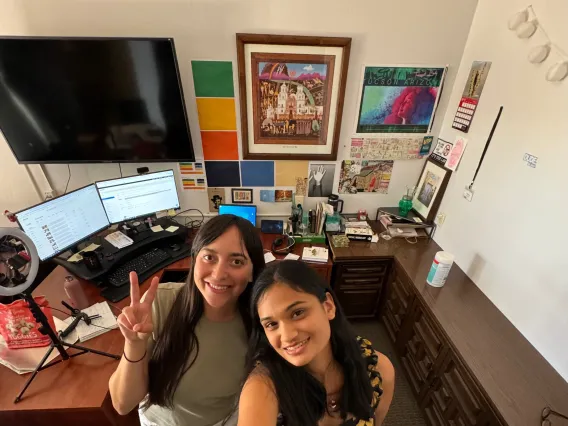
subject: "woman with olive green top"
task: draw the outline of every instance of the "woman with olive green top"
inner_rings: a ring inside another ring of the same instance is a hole
[[[156,277],[146,294],[140,299],[137,275],[131,272],[131,304],[122,311],[117,320],[125,339],[124,354],[109,383],[113,405],[120,414],[127,414],[140,404],[142,424],[164,426],[164,425],[211,426],[222,423],[232,411],[244,374],[246,348],[251,318],[248,308],[250,296],[250,284],[264,267],[262,244],[257,230],[247,221],[232,215],[221,215],[204,224],[194,239],[192,250],[192,267],[187,284],[159,284]],[[229,419],[227,425],[236,424],[235,419]]]

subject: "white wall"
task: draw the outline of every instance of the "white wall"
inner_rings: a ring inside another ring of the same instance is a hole
[[[566,193],[568,146],[568,80],[558,84],[546,83],[544,76],[553,59],[537,67],[526,60],[529,48],[544,40],[536,34],[530,41],[521,40],[506,27],[511,15],[527,6],[527,0],[504,0],[496,8],[494,0],[480,0],[441,131],[441,137],[451,141],[459,132],[450,128],[472,61],[485,60],[493,62],[468,138],[469,144],[459,169],[452,178],[439,211],[447,213],[446,223],[439,229],[435,239],[443,248],[457,255],[457,262],[497,306],[557,370],[568,381],[568,260],[567,253],[568,229],[562,221],[568,208]],[[568,51],[568,27],[564,24],[568,13],[568,4],[563,0],[534,0],[532,4],[541,22],[552,39]],[[476,181],[474,198],[471,204],[461,197],[464,187],[471,181],[495,117],[501,104],[504,111]],[[538,157],[537,168],[526,167],[522,156],[527,152]]]
[[[448,97],[463,50],[477,0],[433,0],[428,2],[409,0],[402,9],[399,3],[385,0],[359,0],[355,2],[336,0],[315,3],[293,0],[282,2],[263,0],[59,0],[40,2],[33,0],[20,0],[24,6],[29,32],[35,35],[96,36],[173,36],[176,46],[196,153],[202,154],[192,81],[190,73],[190,59],[212,59],[233,60],[236,65],[235,32],[348,36],[353,38],[338,159],[346,158],[354,121],[362,64],[450,64],[450,70],[446,83],[446,90],[438,111],[434,132],[438,132],[446,106]],[[366,207],[371,215],[379,205],[396,205],[407,185],[415,184],[422,166],[422,161],[396,161],[388,195],[368,195],[346,196],[345,212]],[[118,177],[118,165],[73,165],[69,188],[73,189],[98,179]],[[46,169],[54,187],[60,192],[64,189],[68,174],[67,165],[49,165]],[[206,193],[197,194],[187,191],[182,194],[182,207],[198,207],[204,211],[208,210]],[[289,214],[289,204],[259,203],[259,213],[274,213]],[[148,164],[151,170],[175,167],[175,164]],[[124,174],[134,173],[137,166],[124,164]],[[337,186],[339,171],[339,162],[335,177]],[[309,208],[318,200],[312,198]],[[255,199],[260,199],[257,189]]]
[[[18,164],[0,132],[0,226],[14,226],[3,216],[4,210],[15,211],[27,206],[35,204],[39,202],[40,198],[37,192],[25,166]],[[2,1],[0,16],[0,34],[26,34],[27,32],[25,19],[21,5],[17,0]]]

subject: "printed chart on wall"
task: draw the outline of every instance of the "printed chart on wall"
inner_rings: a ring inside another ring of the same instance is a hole
[[[431,136],[401,135],[393,136],[371,138],[351,138],[350,158],[355,159],[382,160],[398,160],[419,159],[423,158],[422,150],[423,146],[428,144],[432,137]]]
[[[491,62],[474,61],[471,68],[454,120],[452,127],[468,134],[468,132],[483,89],[491,66]]]
[[[194,190],[205,191],[206,187],[206,182],[203,162],[185,162],[183,163],[179,163],[179,168],[181,179],[182,186],[183,190]]]
[[[339,193],[347,194],[368,193],[378,193],[387,194],[393,168],[394,161],[371,161],[365,160],[361,161],[345,160],[342,163],[338,189]]]
[[[359,102],[359,112],[356,120],[355,133],[359,136],[376,133],[428,133],[431,128],[447,68],[445,66],[433,67],[387,66],[364,66]]]

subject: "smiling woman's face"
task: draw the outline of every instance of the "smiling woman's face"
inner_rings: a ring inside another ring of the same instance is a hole
[[[307,365],[329,344],[331,335],[330,322],[335,316],[335,303],[328,292],[323,303],[315,296],[311,294],[297,291],[285,284],[277,282],[269,288],[259,301],[257,308],[261,324],[271,345],[277,353],[290,363],[298,367]]]
[[[253,266],[248,253],[242,241],[241,234],[236,226],[232,226],[213,242],[201,249],[195,257],[194,276],[195,283],[208,305],[215,308],[223,308],[227,306],[236,304],[237,300],[253,277]]]

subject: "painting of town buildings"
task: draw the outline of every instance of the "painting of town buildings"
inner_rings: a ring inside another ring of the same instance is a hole
[[[326,144],[324,136],[327,121],[326,102],[329,96],[328,63],[303,63],[259,61],[258,66],[258,90],[256,94],[256,109],[259,140],[254,143],[274,143],[274,139],[284,142],[288,140],[307,145]],[[272,141],[263,141],[262,138],[270,138]]]

